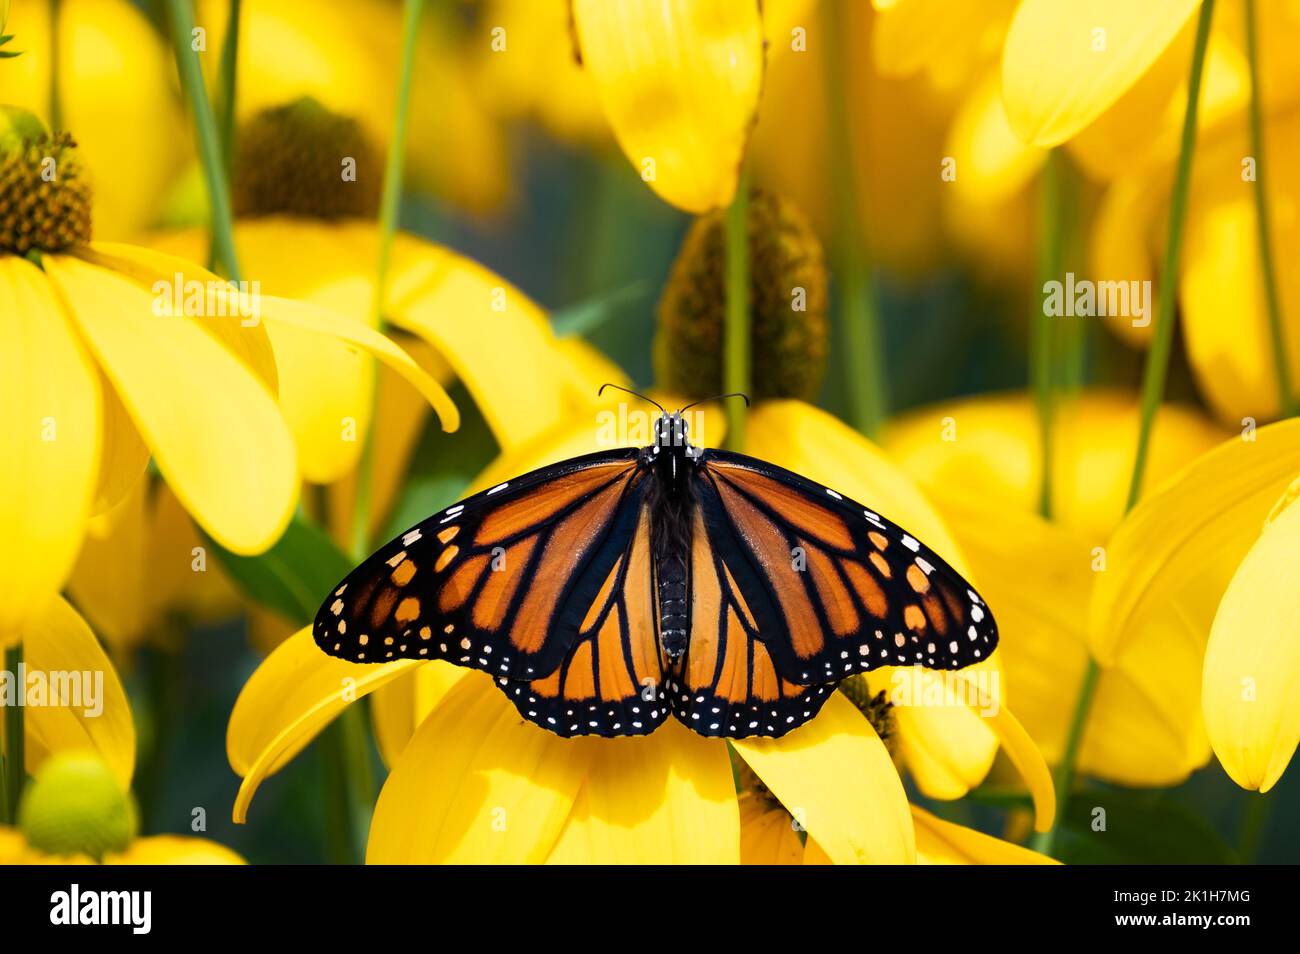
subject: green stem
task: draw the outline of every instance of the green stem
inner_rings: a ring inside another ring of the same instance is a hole
[[[321,749],[323,761],[323,787],[327,795],[325,804],[326,836],[326,856],[333,864],[356,864],[363,860],[374,798],[374,780],[367,737],[366,712],[359,701],[349,707],[321,734]]]
[[[20,704],[4,708],[4,800],[7,819],[11,822],[16,821],[26,780],[25,761],[25,728],[24,709]],[[23,648],[21,644],[4,651],[5,672],[12,673],[15,680],[23,661]],[[22,693],[23,687],[19,686],[17,691]]]
[[[1140,497],[1152,429],[1157,408],[1163,397],[1173,337],[1177,278],[1195,145],[1198,105],[1207,43],[1215,0],[1204,0],[1200,9],[1189,83],[1189,88],[1173,190],[1171,194],[1167,236],[1161,272],[1161,286],[1153,335],[1142,382],[1142,404],[1136,456],[1125,509],[1131,509]]]
[[[726,316],[724,346],[724,368],[723,391],[749,393],[751,378],[751,287],[748,220],[749,190],[748,173],[742,168],[734,198],[727,212],[725,225],[726,247]],[[742,400],[730,400],[726,402],[727,426],[727,447],[738,452],[744,451],[747,408]]]
[[[52,133],[61,131],[63,124],[60,41],[61,37],[61,0],[48,0],[50,52],[50,70],[48,92],[49,126]]]
[[[1255,196],[1257,236],[1278,391],[1280,415],[1287,418],[1297,412],[1291,384],[1276,273],[1272,249],[1270,218],[1265,171],[1261,94],[1258,72],[1257,30],[1254,0],[1245,0],[1245,23],[1251,90],[1249,113],[1251,148],[1255,161]]]
[[[1036,400],[1040,449],[1039,512],[1049,520],[1052,515],[1052,481],[1054,454],[1052,438],[1053,409],[1054,319],[1048,312],[1042,296],[1036,298],[1038,305],[1031,321],[1030,377]],[[1062,249],[1061,188],[1058,153],[1054,150],[1049,153],[1041,174],[1040,185],[1038,245],[1038,273],[1039,289],[1045,289],[1047,281],[1061,281]]]
[[[218,84],[218,132],[222,148],[222,166],[228,188],[233,180],[234,147],[236,132],[235,122],[237,91],[237,69],[242,0],[231,0],[226,25],[220,60]],[[215,243],[209,249],[209,268],[216,268]]]
[[[222,155],[222,146],[216,121],[203,79],[197,53],[192,46],[194,23],[193,14],[189,0],[167,0],[174,52],[183,89],[192,112],[199,155],[204,175],[210,207],[210,239],[214,260],[221,263],[228,278],[235,281],[239,280],[230,197]]]
[[[845,0],[837,0],[825,8],[828,26],[824,78],[828,110],[831,199],[833,219],[833,273],[836,289],[838,319],[843,337],[843,380],[847,390],[849,422],[867,436],[876,436],[885,417],[887,386],[879,316],[873,292],[859,211],[860,207],[849,122],[852,106],[849,101],[850,84],[844,53],[847,26],[843,21]]]
[[[1247,801],[1240,828],[1237,847],[1238,860],[1244,864],[1253,864],[1258,862],[1258,857],[1268,825],[1275,799],[1256,792],[1247,793]]]
[[[424,0],[405,0],[403,10],[403,40],[398,89],[391,140],[387,157],[379,211],[379,249],[372,312],[376,326],[382,328],[386,299],[386,283],[403,190],[404,165],[416,39]],[[370,553],[369,528],[373,473],[373,428],[373,421],[366,433],[357,472],[350,553],[359,561]]]
[[[1160,294],[1153,339],[1144,372],[1139,435],[1126,509],[1131,510],[1140,495],[1151,432],[1156,412],[1163,395],[1172,340],[1177,276],[1196,137],[1197,113],[1205,56],[1215,0],[1204,0],[1199,13],[1179,155],[1171,199],[1164,259],[1162,265]],[[1075,704],[1061,760],[1054,777],[1059,806],[1052,828],[1034,839],[1034,848],[1048,855],[1052,852],[1075,776],[1075,764],[1100,673],[1097,663],[1090,658]]]

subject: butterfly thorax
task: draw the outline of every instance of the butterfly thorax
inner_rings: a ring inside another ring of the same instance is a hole
[[[660,641],[665,654],[671,661],[680,658],[686,652],[689,629],[689,611],[687,567],[692,535],[691,515],[693,508],[691,473],[698,464],[703,452],[689,443],[686,423],[680,414],[663,415],[655,421],[655,443],[645,450],[644,459],[650,471],[649,501]]]

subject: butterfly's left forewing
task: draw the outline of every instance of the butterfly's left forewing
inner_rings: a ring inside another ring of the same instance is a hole
[[[591,455],[543,469],[474,496],[431,517],[384,546],[355,569],[323,603],[312,630],[317,643],[325,652],[355,662],[383,662],[401,658],[442,659],[513,680],[542,680],[556,671],[579,641],[584,620],[617,562],[623,558],[635,533],[645,491],[645,476],[632,449]]]

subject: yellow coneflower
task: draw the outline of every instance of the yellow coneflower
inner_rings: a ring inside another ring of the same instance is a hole
[[[361,124],[310,99],[298,99],[254,115],[240,130],[234,175],[235,239],[243,276],[260,281],[264,289],[305,302],[327,304],[367,330],[381,317],[418,355],[430,349],[429,366],[449,368],[464,384],[483,413],[499,445],[510,449],[551,428],[571,409],[576,391],[588,405],[599,387],[575,372],[553,335],[546,314],[520,290],[482,266],[432,242],[401,232],[395,236],[382,315],[374,313],[374,263],[378,260],[379,230],[375,221],[382,167],[378,152]],[[333,483],[353,472],[373,417],[374,362],[342,343],[272,325],[268,331],[279,371],[279,400],[296,438],[303,476],[314,483]],[[201,255],[207,239],[195,229],[154,237],[155,246],[180,255]],[[414,418],[404,429],[414,436],[420,422]],[[353,175],[341,174],[349,161]]]
[[[431,402],[449,429],[457,425],[456,409],[442,389],[389,339],[323,309],[261,294],[256,285],[238,289],[182,259],[127,245],[91,242],[91,188],[74,141],[66,132],[50,136],[33,117],[10,111],[0,150],[0,280],[1,397],[9,411],[0,424],[0,498],[7,538],[0,561],[0,641],[10,644],[60,589],[80,546],[88,517],[118,503],[143,473],[151,456],[168,485],[207,533],[234,553],[258,553],[274,543],[291,516],[298,492],[298,460],[290,430],[276,402],[277,372],[267,328],[287,328],[366,352],[397,368]]]
[[[1139,402],[1135,394],[1090,390],[1057,408],[1052,468],[1053,521],[1036,514],[1041,463],[1032,398],[1022,394],[997,395],[947,402],[908,413],[890,424],[883,443],[902,467],[926,489],[951,528],[999,619],[1001,655],[1018,714],[1050,763],[1061,759],[1071,715],[1072,689],[1080,684],[1089,656],[1088,611],[1095,594],[1124,579],[1131,570],[1115,528],[1123,512],[1136,441]],[[1174,627],[1151,624],[1140,655],[1106,662],[1082,737],[1078,765],[1089,775],[1119,784],[1149,786],[1178,783],[1210,756],[1198,713],[1199,652]],[[1221,433],[1198,412],[1168,404],[1159,411],[1148,461],[1150,484],[1167,477],[1221,439]],[[1142,560],[1151,558],[1143,543]]]
[[[241,5],[238,69],[238,117],[242,120],[301,97],[311,97],[335,112],[358,118],[367,136],[385,150],[391,133],[388,109],[397,94],[395,63],[400,58],[401,5],[381,0],[360,0],[343,6],[326,0],[246,0]],[[405,167],[415,185],[474,212],[489,212],[499,207],[509,194],[509,162],[504,134],[478,100],[472,65],[480,43],[487,45],[489,37],[476,37],[473,46],[455,42],[457,21],[450,10],[429,10],[420,30],[414,66],[414,86],[434,94],[412,98]],[[198,4],[197,23],[206,29],[210,50],[220,50],[228,20],[229,0],[207,0]],[[205,57],[215,70],[218,56]]]
[[[1094,652],[1103,662],[1148,656],[1153,636],[1181,640],[1193,654],[1193,666],[1179,665],[1164,677],[1170,689],[1199,701],[1209,741],[1225,770],[1241,786],[1267,792],[1286,769],[1299,737],[1295,702],[1294,561],[1289,555],[1295,543],[1294,481],[1300,472],[1300,420],[1292,419],[1242,433],[1205,453],[1151,491],[1118,528],[1110,549],[1112,572],[1100,580],[1092,601],[1089,630]]]
[[[24,55],[4,61],[4,100],[38,115],[52,117],[56,111],[51,91],[58,90],[60,128],[75,130],[82,160],[95,181],[114,185],[100,190],[95,199],[95,230],[100,239],[131,241],[162,214],[162,188],[182,166],[190,150],[180,106],[174,93],[175,73],[172,56],[140,6],[127,0],[62,0],[57,6],[46,3],[16,3],[11,11],[7,32],[18,34]],[[59,10],[57,31],[51,31],[50,14]],[[54,83],[50,74],[56,63],[60,73]]]

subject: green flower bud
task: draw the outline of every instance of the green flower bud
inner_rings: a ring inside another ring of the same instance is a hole
[[[120,788],[110,769],[98,756],[88,753],[68,753],[53,756],[43,764],[24,794],[19,811],[19,826],[30,846],[51,855],[85,854],[98,861],[107,853],[125,850],[138,831],[137,813],[132,797]]]

